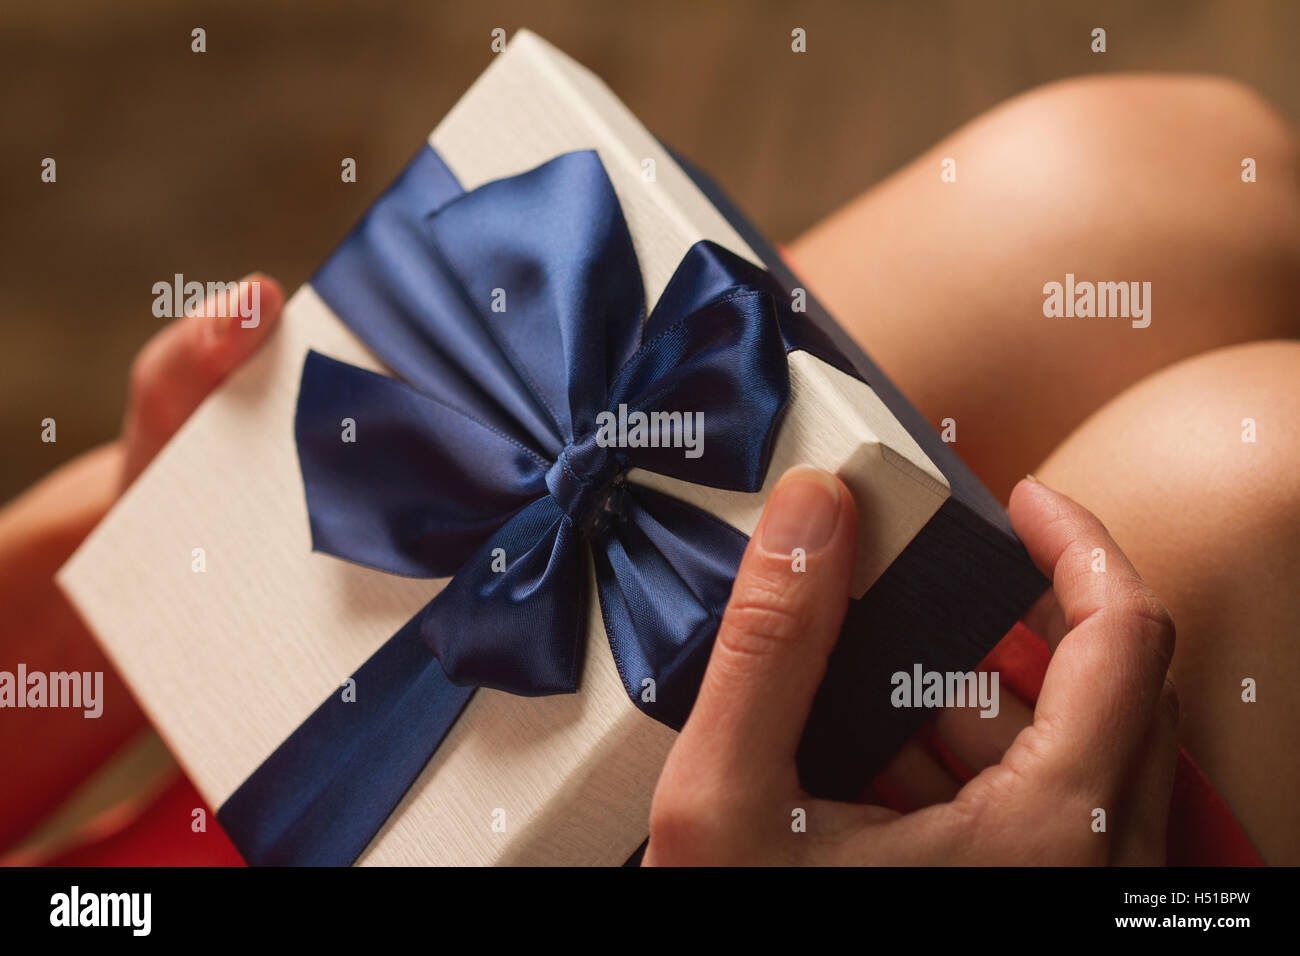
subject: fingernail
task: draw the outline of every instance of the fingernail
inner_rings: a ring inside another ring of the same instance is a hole
[[[1024,479],[1032,482],[1038,483],[1038,479],[1031,473],[1027,473]]]
[[[807,552],[817,550],[829,541],[835,529],[839,510],[839,486],[827,472],[807,466],[795,466],[782,476],[768,504],[761,541],[762,547],[770,553],[790,554],[798,547]]]

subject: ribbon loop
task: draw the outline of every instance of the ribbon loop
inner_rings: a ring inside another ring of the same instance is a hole
[[[640,268],[622,210],[600,158],[593,150],[566,153],[529,171],[483,185],[439,209],[427,222],[428,233],[479,319],[532,392],[548,408],[564,438],[569,442],[591,430],[615,373],[635,349],[646,309]]]

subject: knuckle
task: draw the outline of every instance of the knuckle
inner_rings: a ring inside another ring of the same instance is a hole
[[[1004,756],[1002,764],[1022,786],[1027,785],[1050,766],[1051,754],[1062,738],[1063,730],[1055,719],[1047,713],[1036,711],[1032,723],[1022,729],[1016,736]]]
[[[766,656],[778,652],[798,639],[804,627],[802,616],[792,602],[776,589],[769,586],[750,585],[733,597],[724,614],[717,641],[725,652],[743,657]]]
[[[167,393],[166,370],[163,366],[158,351],[151,343],[139,352],[132,362],[128,376],[129,413],[146,432],[165,432],[171,427],[172,409]]]
[[[1134,580],[1112,604],[1113,609],[1138,625],[1156,653],[1168,664],[1172,659],[1176,641],[1176,628],[1171,613],[1150,588],[1139,580]]]
[[[996,767],[987,768],[975,779],[979,781],[975,786],[964,787],[952,801],[938,806],[936,810],[944,827],[956,832],[984,833],[990,829],[989,820],[996,816],[999,807],[1004,805],[999,796],[1007,785],[1006,777],[997,770]]]
[[[707,801],[697,796],[691,796],[676,790],[665,792],[661,789],[656,795],[652,803],[649,820],[649,838],[658,860],[669,863],[686,862],[698,857],[707,850],[713,835],[712,821],[715,816]]]

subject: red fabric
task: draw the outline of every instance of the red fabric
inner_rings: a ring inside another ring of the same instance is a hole
[[[1263,866],[1263,861],[1229,808],[1185,751],[1179,749],[1170,813],[1166,861],[1172,866]],[[978,666],[981,671],[998,671],[1000,685],[1031,705],[1037,700],[1046,672],[1050,655],[1046,642],[1022,624],[1017,624]],[[923,739],[940,760],[963,781],[973,776],[927,726]]]
[[[4,767],[0,798],[0,851],[6,851],[41,823],[53,809],[69,798],[91,774],[149,724],[122,679],[76,617],[74,611],[62,596],[50,595],[48,604],[35,610],[22,602],[16,615],[7,608],[0,626],[0,669],[15,674],[21,661],[29,672],[103,673],[102,715],[88,720],[78,708],[41,708],[5,709],[0,720],[0,767]]]
[[[182,777],[129,826],[117,833],[64,854],[53,862],[60,865],[242,865],[241,859],[208,810],[208,832],[195,835],[190,828],[193,808],[205,806],[190,782]],[[1262,865],[1262,861],[1232,813],[1188,755],[1180,749],[1175,780],[1168,836],[1168,864],[1174,866],[1229,866]],[[982,662],[979,669],[998,672],[1000,684],[1028,703],[1036,701],[1050,659],[1046,642],[1019,623]],[[943,753],[942,745],[933,734],[926,735],[927,741],[963,780],[972,776],[951,753]]]
[[[176,780],[125,827],[98,839],[74,847],[48,862],[56,866],[242,866],[244,862],[218,824],[213,814],[188,778],[179,775]],[[197,832],[193,830],[195,808],[202,808],[206,816],[206,831]]]

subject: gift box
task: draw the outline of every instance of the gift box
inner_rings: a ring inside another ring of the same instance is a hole
[[[532,34],[520,31],[441,123],[392,186],[289,304],[269,342],[200,407],[61,571],[58,579],[247,859],[258,864],[622,864],[643,844],[655,777],[692,702],[740,555],[777,477],[796,462],[834,470],[855,493],[861,523],[849,614],[798,754],[802,781],[816,795],[853,799],[929,713],[890,705],[893,672],[970,670],[1045,588],[997,503],[709,179],[656,140],[595,76]]]

